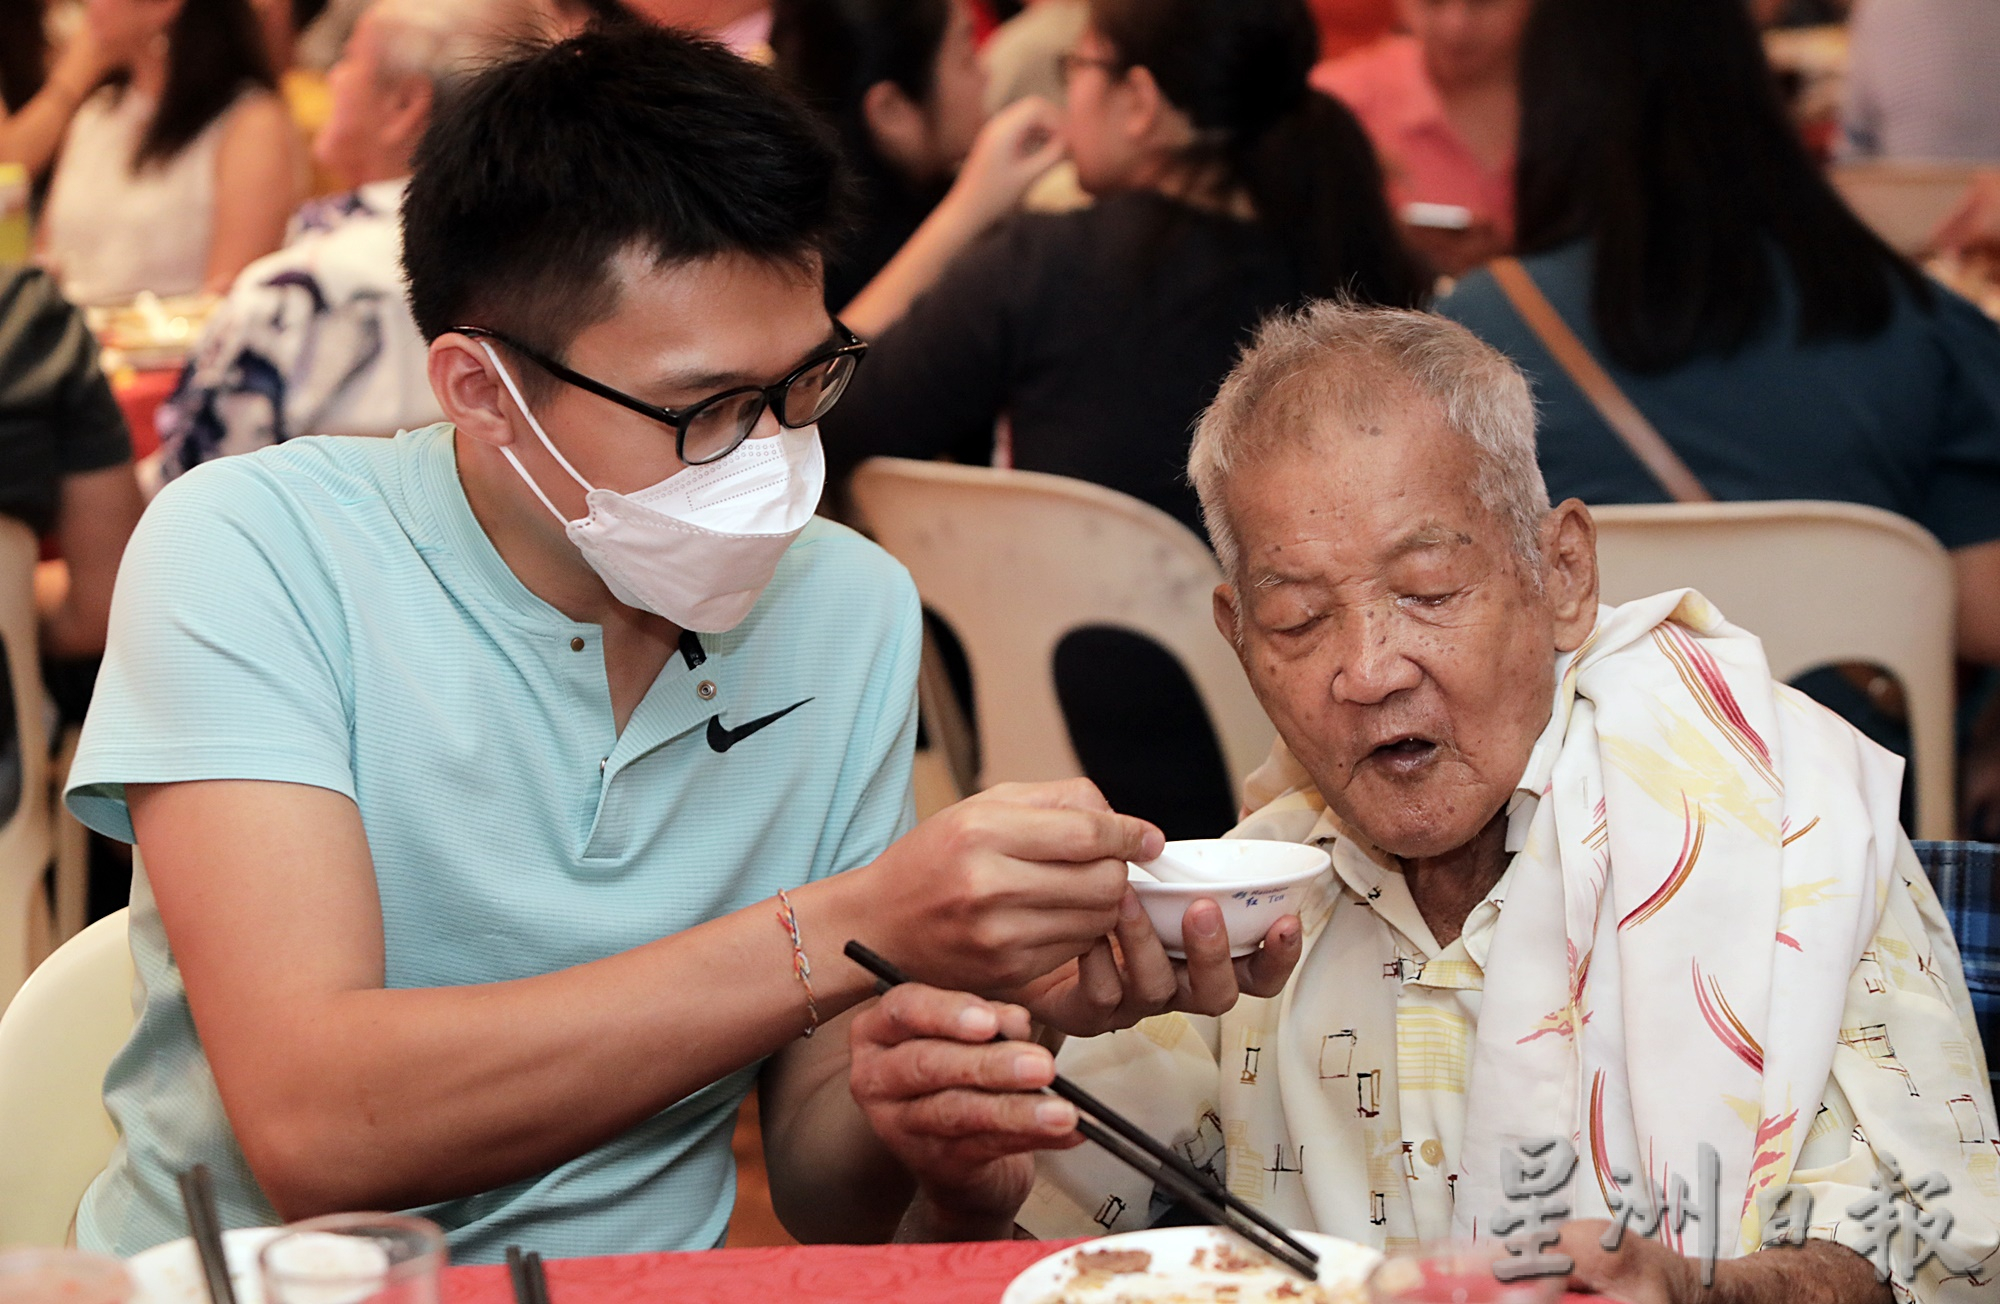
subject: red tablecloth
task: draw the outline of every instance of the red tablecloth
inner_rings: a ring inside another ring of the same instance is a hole
[[[546,1264],[553,1304],[996,1304],[1008,1283],[1031,1263],[1076,1241],[1009,1241],[967,1244],[758,1248],[565,1260]],[[443,1304],[513,1304],[505,1267],[484,1266],[449,1269],[445,1276]],[[1566,1304],[1603,1304],[1602,1298],[1568,1295]]]
[[[171,395],[178,381],[180,368],[123,372],[113,381],[114,394],[125,416],[132,437],[135,458],[142,459],[158,449],[160,441],[155,424],[155,413],[163,401]]]
[[[546,1264],[553,1304],[996,1304],[1008,1283],[1031,1263],[1074,1242],[1007,1241],[969,1244],[758,1248],[565,1260]],[[444,1304],[512,1304],[506,1268],[484,1266],[449,1269],[445,1276]]]

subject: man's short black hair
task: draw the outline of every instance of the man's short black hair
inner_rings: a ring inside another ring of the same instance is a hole
[[[577,333],[616,309],[610,261],[628,247],[648,251],[665,264],[735,253],[808,267],[816,265],[840,227],[841,203],[838,148],[824,128],[772,75],[709,41],[635,23],[594,29],[487,69],[441,105],[418,147],[403,211],[405,265],[413,317],[427,340],[463,324],[485,326],[559,357]]]

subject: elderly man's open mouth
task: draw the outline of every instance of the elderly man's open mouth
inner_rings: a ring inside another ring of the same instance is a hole
[[[1414,775],[1430,765],[1442,751],[1440,744],[1432,738],[1420,734],[1406,733],[1393,736],[1373,748],[1362,759],[1362,764],[1371,765],[1397,777]]]

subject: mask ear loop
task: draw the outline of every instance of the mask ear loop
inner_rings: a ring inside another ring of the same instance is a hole
[[[594,491],[594,487],[580,475],[554,445],[525,401],[509,371],[488,341],[481,339],[477,341],[493,363],[507,390],[541,443],[560,466],[587,494]],[[500,451],[548,510],[561,522],[568,526],[569,521],[525,469],[511,447],[503,446]]]

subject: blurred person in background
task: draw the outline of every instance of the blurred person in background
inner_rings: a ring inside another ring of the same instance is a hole
[[[1024,213],[1000,224],[933,272],[917,265],[947,209],[944,205],[850,309],[845,320],[875,346],[841,406],[823,423],[833,483],[867,456],[939,457],[983,465],[994,458],[996,424],[1006,415],[1013,466],[1089,480],[1149,502],[1199,531],[1198,505],[1182,474],[1191,429],[1255,324],[1269,312],[1311,297],[1345,294],[1365,302],[1412,305],[1424,295],[1424,277],[1399,241],[1368,141],[1349,111],[1307,86],[1319,39],[1303,0],[1092,0],[1090,26],[1071,56],[1061,138],[1094,205],[1071,213]],[[1233,820],[1234,802],[1206,716],[1179,666],[1153,645],[1113,631],[1080,631],[1058,653],[1057,684],[1079,760],[1117,809],[1143,815],[1177,837],[1217,834]]]
[[[859,191],[856,229],[826,269],[826,304],[837,313],[879,272],[944,196],[982,125],[985,82],[974,47],[972,14],[963,0],[778,0],[773,9],[771,40],[775,69],[836,129]]]
[[[314,142],[314,160],[354,188],[301,208],[286,246],[246,267],[209,323],[175,393],[160,411],[160,478],[168,480],[202,462],[310,434],[386,434],[427,425],[443,417],[427,378],[427,348],[407,306],[399,215],[413,153],[437,101],[460,81],[541,28],[544,14],[534,0],[377,0],[359,19],[342,57],[328,75],[332,114]]]
[[[40,268],[0,264],[0,513],[57,542],[61,559],[42,562],[34,578],[44,681],[66,722],[81,721],[105,639],[114,578],[126,543],[141,510],[128,429],[99,364],[98,348],[79,311],[63,299],[51,278]],[[19,800],[20,764],[11,693],[0,693],[0,822],[9,816]],[[0,674],[5,672],[5,650],[0,648]]]
[[[145,291],[166,295],[225,291],[247,263],[279,246],[303,178],[295,131],[279,96],[257,19],[246,0],[88,0],[87,26],[114,78],[77,111],[58,159],[42,223],[43,256],[72,300],[85,304],[116,303]]]
[[[598,0],[589,7],[597,9],[602,5],[621,6],[633,15],[655,25],[703,34],[760,63],[769,61],[769,40],[773,18],[771,0]]]
[[[1842,126],[1841,152],[1850,157],[2000,162],[2000,5],[1990,0],[1860,0],[1850,23],[1850,52]]]
[[[1033,96],[1060,104],[1065,92],[1062,57],[1081,37],[1088,23],[1088,0],[1032,0],[1024,10],[1000,25],[978,52],[987,76],[987,110],[992,114],[1017,101]]]
[[[1312,75],[1315,87],[1346,102],[1366,128],[1383,163],[1389,194],[1411,242],[1444,274],[1458,275],[1506,248],[1512,236],[1513,167],[1520,112],[1518,75],[1521,40],[1534,0],[1396,0],[1405,34],[1393,35],[1321,65]]]
[[[1398,23],[1397,0],[1308,0],[1321,35],[1321,59],[1330,60],[1378,41],[1394,32]]]
[[[2000,666],[2000,328],[1964,299],[1930,282],[1851,214],[1804,150],[1782,110],[1758,40],[1740,0],[1542,0],[1525,40],[1516,237],[1528,279],[1709,495],[1722,500],[1816,499],[1867,503],[1916,520],[1951,550],[1958,575],[1958,642],[1965,660]],[[1439,308],[1506,352],[1531,376],[1541,409],[1538,455],[1552,494],[1596,504],[1668,501],[1669,493],[1573,381],[1488,270],[1466,277]],[[1827,671],[1799,683],[1885,744],[1908,749],[1885,679]]]
[[[55,156],[71,120],[108,71],[87,25],[54,52],[50,39],[46,13],[41,0],[0,0],[0,163],[21,163],[31,177],[41,177]]]

